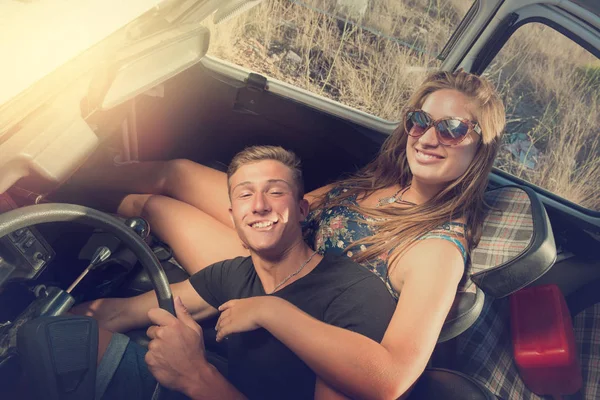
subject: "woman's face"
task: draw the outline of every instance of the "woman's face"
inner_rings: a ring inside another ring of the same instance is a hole
[[[419,183],[430,186],[442,186],[454,180],[463,174],[468,168],[476,153],[481,139],[477,133],[471,131],[461,143],[453,146],[442,146],[438,140],[435,128],[431,127],[420,137],[408,136],[407,147],[407,158],[414,180],[418,180]],[[460,92],[452,89],[441,89],[429,95],[421,108],[435,120],[447,117],[457,117],[474,121],[474,117],[471,111],[473,106],[467,97]]]

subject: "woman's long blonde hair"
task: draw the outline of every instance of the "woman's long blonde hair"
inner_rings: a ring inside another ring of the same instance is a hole
[[[355,248],[363,244],[367,246],[365,251],[355,252],[353,259],[358,262],[368,261],[394,250],[390,257],[398,257],[419,237],[445,223],[465,217],[467,228],[465,233],[469,251],[479,240],[485,206],[483,199],[491,169],[499,146],[501,134],[505,125],[505,112],[503,103],[490,82],[478,76],[460,70],[453,73],[441,71],[431,74],[409,99],[406,109],[421,108],[426,98],[435,91],[443,89],[454,89],[466,95],[473,104],[473,116],[482,129],[482,139],[473,161],[462,176],[449,183],[447,187],[425,203],[407,208],[390,207],[378,209],[362,207],[357,211],[376,220],[371,222],[376,228],[376,233],[351,244],[349,247]],[[407,138],[403,122],[397,128],[384,143],[377,158],[351,177],[338,182],[337,186],[342,186],[348,190],[327,201],[327,207],[332,207],[340,204],[349,197],[357,195],[359,200],[366,197],[375,191],[399,184],[403,189],[411,183],[412,176],[406,156]],[[316,205],[322,205],[326,201],[323,197]]]

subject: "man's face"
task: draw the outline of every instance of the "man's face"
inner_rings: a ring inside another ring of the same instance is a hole
[[[295,243],[302,239],[301,224],[308,212],[308,202],[303,199],[299,201],[291,170],[282,163],[272,160],[265,160],[241,166],[230,178],[231,216],[239,237],[252,252],[261,253],[267,256],[276,257],[280,256]]]

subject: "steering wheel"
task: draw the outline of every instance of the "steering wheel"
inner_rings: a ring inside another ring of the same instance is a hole
[[[43,223],[62,222],[75,222],[98,228],[113,234],[131,249],[147,272],[156,294],[158,301],[159,307],[175,315],[173,299],[168,280],[158,260],[144,241],[120,220],[112,216],[88,207],[70,204],[53,203],[29,206],[9,211],[0,215],[0,238],[16,230]],[[165,400],[170,392],[157,384],[153,399]]]

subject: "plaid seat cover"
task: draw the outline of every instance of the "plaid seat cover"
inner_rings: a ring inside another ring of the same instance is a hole
[[[485,201],[490,208],[483,224],[481,238],[477,247],[471,251],[470,257],[465,276],[459,287],[459,291],[475,292],[475,285],[471,279],[472,275],[494,268],[502,268],[505,263],[521,255],[528,247],[533,239],[533,221],[531,213],[531,205],[529,197],[526,192],[516,187],[505,187],[486,192]]]
[[[509,298],[495,299],[487,297],[480,317],[474,325],[456,339],[456,356],[454,365],[446,366],[456,369],[481,382],[502,400],[522,399],[531,400],[551,399],[551,396],[539,396],[529,390],[525,385],[514,362],[510,331]],[[501,268],[507,262],[523,253],[527,249],[533,238],[533,224],[530,201],[527,193],[517,187],[504,187],[486,193],[485,200],[491,209],[484,222],[481,240],[477,247],[471,253],[465,277],[458,290],[475,292],[475,285],[471,279],[472,275],[494,268]],[[600,399],[600,304],[596,304],[577,315],[574,319],[574,328],[582,370],[584,386],[580,396],[563,396],[564,400]]]
[[[525,385],[518,372],[513,356],[509,322],[509,297],[501,299],[486,298],[482,315],[474,325],[457,338],[456,351],[456,364],[452,367],[481,382],[497,396],[504,400],[522,399],[529,400],[551,400],[552,396],[539,396],[529,390]],[[574,329],[580,363],[582,368],[583,386],[580,395],[562,396],[564,400],[584,400],[600,399],[600,304],[596,304],[580,313],[574,318]]]

